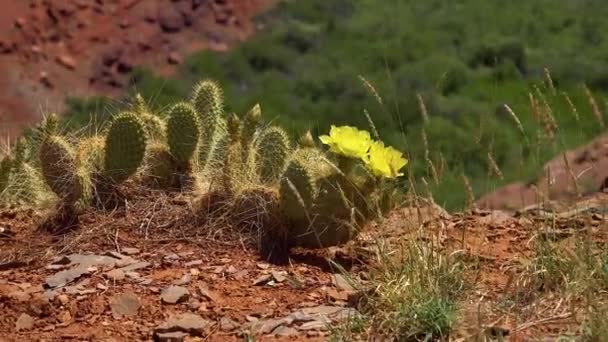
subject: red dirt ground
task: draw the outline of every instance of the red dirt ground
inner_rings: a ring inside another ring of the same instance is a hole
[[[50,111],[61,112],[65,96],[104,95],[115,96],[128,84],[126,74],[134,65],[147,65],[162,74],[170,74],[183,57],[196,50],[205,49],[224,50],[252,34],[256,30],[251,20],[252,16],[271,5],[271,0],[50,0],[0,0],[0,106],[0,136],[15,136],[24,127],[37,121],[42,114]]]
[[[547,220],[534,211],[515,213],[496,211],[475,211],[451,215],[435,206],[406,207],[393,211],[382,225],[370,225],[355,242],[339,248],[315,251],[293,251],[287,264],[270,264],[259,256],[250,235],[227,227],[202,225],[185,199],[163,194],[133,197],[127,206],[107,214],[90,210],[82,216],[78,230],[61,235],[53,235],[39,228],[46,216],[30,211],[6,210],[0,214],[3,230],[0,234],[0,327],[3,341],[74,339],[92,341],[118,341],[151,340],[156,327],[174,314],[191,313],[199,315],[212,325],[201,337],[186,337],[185,341],[242,341],[241,328],[249,321],[265,322],[283,318],[297,310],[315,310],[325,307],[347,307],[353,291],[333,281],[335,272],[328,260],[338,263],[364,284],[370,272],[377,264],[372,256],[378,242],[387,243],[392,253],[398,253],[402,244],[408,241],[432,241],[440,250],[461,252],[471,265],[476,265],[467,277],[472,288],[468,290],[454,337],[471,337],[481,326],[510,331],[510,341],[522,341],[576,331],[582,320],[575,304],[546,292],[524,300],[510,311],[502,307],[507,301],[522,295],[525,286],[520,277],[532,254],[532,238],[543,232]],[[45,278],[57,272],[46,267],[54,258],[74,253],[100,255],[110,252],[126,253],[128,247],[139,249],[131,255],[138,260],[150,262],[152,266],[138,271],[138,275],[151,282],[143,283],[130,278],[112,280],[105,276],[105,269],[97,268],[69,285],[82,284],[82,289],[66,286],[50,299],[42,286]],[[608,195],[596,195],[578,203],[577,208],[593,208],[588,213],[570,214],[564,208],[555,216],[553,228],[566,244],[581,223],[586,223],[595,240],[603,244],[608,240],[605,214],[597,214],[606,208]],[[311,329],[297,331],[290,337],[277,336],[276,332],[256,334],[256,340],[289,341],[326,341],[330,331]],[[135,316],[123,318],[113,316],[111,304],[114,297],[125,292],[133,293],[142,305]],[[188,274],[192,278],[183,285],[192,295],[185,302],[173,305],[160,303],[159,292]],[[22,331],[16,331],[18,318],[25,314],[33,319],[32,327]],[[253,285],[262,276],[273,276],[278,272],[287,278],[269,284]],[[232,332],[223,329],[222,321],[228,318],[240,327]],[[211,295],[202,295],[201,286],[210,290]]]

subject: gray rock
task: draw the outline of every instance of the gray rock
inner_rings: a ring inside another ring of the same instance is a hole
[[[332,283],[339,289],[347,291],[351,291],[354,292],[355,290],[349,281],[346,277],[340,274],[334,274],[332,277]]]
[[[324,315],[328,316],[336,313],[344,309],[343,307],[337,306],[330,306],[323,305],[319,306],[301,309],[303,313],[310,315]]]
[[[320,321],[314,320],[316,321],[312,321],[304,323],[302,325],[298,327],[298,330],[306,331],[311,330],[327,330],[328,328],[328,323],[326,322]]]
[[[215,292],[203,285],[202,285],[200,286],[199,287],[199,291],[202,296],[215,303],[220,303],[223,299]]]
[[[87,267],[78,266],[78,267],[58,272],[53,275],[46,278],[44,285],[48,288],[54,288],[63,287],[68,284],[93,271]]]
[[[126,272],[125,275],[131,279],[135,280],[139,280],[141,277],[141,275],[137,272],[129,271],[131,272]]]
[[[203,262],[202,260],[198,259],[199,260],[195,260],[187,262],[185,264],[186,267],[189,267],[201,265]]]
[[[187,300],[189,297],[189,292],[186,288],[179,286],[171,286],[164,289],[161,293],[161,298],[164,303],[169,304],[176,304],[183,301]]]
[[[110,305],[112,312],[114,318],[129,317],[135,316],[138,312],[141,306],[140,300],[133,292],[127,292],[114,297],[110,300]]]
[[[34,318],[33,318],[29,315],[25,313],[22,313],[18,318],[15,324],[15,328],[17,332],[32,329],[32,328],[34,324]]]
[[[281,319],[274,319],[260,320],[253,322],[248,325],[250,331],[255,334],[267,334],[271,333],[276,329],[281,326],[286,326],[291,324],[293,322],[288,318],[283,318]]]
[[[126,273],[131,272],[151,266],[151,263],[143,261],[144,262],[137,262],[121,268],[119,269]]]
[[[113,269],[113,270],[106,272],[105,275],[109,280],[115,281],[119,281],[124,280],[125,276],[125,274],[122,270],[118,269]]]
[[[220,319],[219,326],[222,331],[229,332],[234,330],[240,327],[240,324],[238,323],[226,316],[225,316]]]
[[[272,271],[271,273],[274,279],[277,283],[281,283],[287,279],[286,274],[286,272],[282,271],[283,272],[276,271]]]
[[[180,342],[185,341],[185,339],[188,335],[187,333],[181,332],[168,332],[166,333],[156,333],[154,336],[154,341],[159,342]]]
[[[55,288],[62,287],[95,270],[96,267],[102,267],[106,269],[111,269],[118,265],[131,264],[136,261],[131,258],[123,256],[117,253],[110,253],[110,255],[93,255],[73,254],[59,258],[52,263],[51,266],[55,266],[59,265],[69,268],[46,278],[45,282],[45,286],[49,288]]]
[[[192,278],[190,274],[188,273],[186,273],[179,279],[173,282],[174,285],[178,285],[178,286],[182,285],[186,285],[190,283]]]
[[[139,253],[140,251],[139,249],[130,247],[125,247],[127,248],[123,248],[122,251],[125,255],[134,255]]]
[[[295,329],[290,327],[284,326],[280,326],[273,331],[273,334],[278,336],[281,337],[289,337],[296,336],[300,333]]]
[[[271,281],[273,278],[274,277],[270,274],[265,274],[267,275],[262,275],[255,280],[253,284],[256,285],[264,285]]]
[[[183,332],[198,336],[203,336],[207,334],[212,325],[209,321],[196,314],[188,313],[184,313],[172,317],[155,329],[155,335],[171,332]]]

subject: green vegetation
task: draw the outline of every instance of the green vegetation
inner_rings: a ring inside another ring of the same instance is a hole
[[[467,174],[476,196],[515,179],[530,179],[545,160],[564,148],[579,145],[600,132],[601,128],[594,117],[582,86],[584,80],[593,91],[605,93],[608,88],[608,69],[602,57],[608,43],[601,34],[606,28],[607,5],[598,1],[571,2],[565,1],[492,2],[480,0],[467,1],[327,0],[294,1],[286,0],[257,19],[265,28],[255,37],[226,53],[202,52],[189,57],[174,79],[165,80],[146,70],[136,70],[133,75],[137,90],[153,101],[152,107],[161,108],[183,96],[199,77],[210,77],[225,85],[227,111],[244,112],[258,100],[263,100],[266,119],[277,121],[298,134],[310,128],[314,135],[327,131],[331,123],[367,127],[364,108],[371,114],[379,132],[389,143],[408,152],[414,179],[426,178],[438,204],[454,209],[463,205],[465,199],[462,174]],[[529,94],[551,104],[552,114],[560,128],[554,144],[539,144],[531,139],[525,140],[502,105],[507,103],[518,116],[527,135],[532,137],[543,126],[531,111]],[[488,177],[489,153],[502,172],[502,179]],[[580,121],[573,115],[570,104],[562,92],[567,92],[579,112]],[[84,103],[77,103],[81,110],[72,107],[72,113],[91,109]],[[443,172],[442,177],[434,177],[434,172]],[[545,69],[550,70],[551,84]]]

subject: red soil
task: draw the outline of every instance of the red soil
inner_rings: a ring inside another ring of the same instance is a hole
[[[0,136],[15,136],[24,127],[38,120],[42,114],[51,111],[61,113],[65,96],[103,95],[115,96],[128,86],[127,74],[135,65],[145,65],[162,74],[170,74],[185,55],[200,49],[224,50],[252,34],[256,30],[251,20],[256,13],[270,6],[273,0],[105,0],[0,0],[0,106]]]

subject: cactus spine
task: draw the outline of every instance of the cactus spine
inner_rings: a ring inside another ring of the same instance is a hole
[[[114,183],[120,183],[124,181],[134,174],[141,165],[145,155],[147,141],[147,137],[143,123],[134,113],[126,112],[117,116],[113,121],[106,137],[105,145],[104,174]]]

